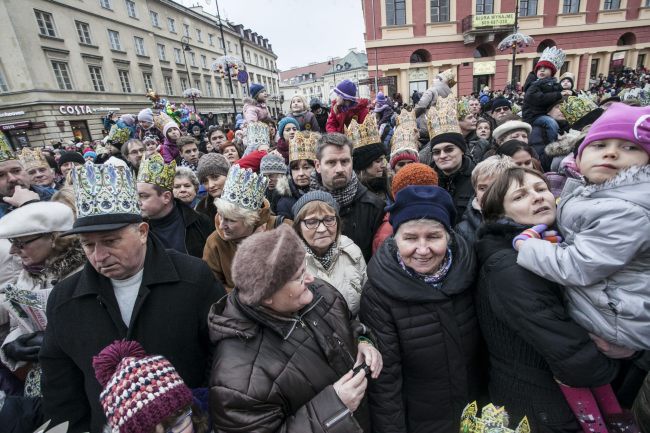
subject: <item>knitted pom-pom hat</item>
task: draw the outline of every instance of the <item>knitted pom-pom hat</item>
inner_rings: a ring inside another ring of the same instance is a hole
[[[405,166],[393,177],[392,184],[392,193],[394,198],[401,189],[411,185],[419,185],[438,186],[438,175],[430,166],[420,163],[412,163]]]
[[[93,366],[97,379],[104,389],[100,394],[100,402],[105,413],[107,421],[113,432],[126,433],[149,433],[162,421],[192,403],[192,394],[170,362],[162,356],[147,356],[141,345],[134,341],[115,341],[93,358]]]

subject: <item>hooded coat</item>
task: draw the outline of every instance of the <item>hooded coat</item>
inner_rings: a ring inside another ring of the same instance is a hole
[[[335,103],[333,103],[329,115],[326,126],[326,132],[328,133],[335,132],[344,133],[346,125],[347,127],[354,118],[359,124],[363,123],[368,112],[368,105],[369,101],[366,99],[359,99],[357,103],[344,111],[340,110]]]
[[[261,121],[266,120],[270,118],[267,106],[265,103],[261,103],[251,98],[244,98],[243,117],[244,123],[249,123]]]
[[[369,401],[374,432],[459,432],[460,416],[465,405],[477,397],[480,380],[479,355],[481,337],[474,307],[472,291],[476,262],[473,250],[463,239],[452,234],[451,244],[453,259],[452,266],[443,281],[436,288],[409,275],[397,261],[397,247],[393,236],[386,239],[368,265],[368,281],[362,294],[360,320],[376,334],[378,350],[382,353],[384,367],[379,377],[369,383]]]

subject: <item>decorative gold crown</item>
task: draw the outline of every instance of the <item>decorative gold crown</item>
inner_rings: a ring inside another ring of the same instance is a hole
[[[429,132],[430,139],[432,139],[436,136],[445,133],[461,133],[458,121],[457,110],[457,100],[454,96],[450,95],[445,98],[437,98],[435,106],[432,106],[427,113],[427,125]]]
[[[458,113],[458,120],[463,120],[465,116],[469,115],[470,113],[469,100],[466,96],[458,101],[458,105],[457,109]]]
[[[348,138],[353,144],[353,149],[357,149],[364,146],[372,144],[381,143],[381,140],[375,116],[371,113],[365,116],[364,123],[360,124],[354,119],[351,121],[349,126],[345,128],[345,133]]]
[[[18,155],[19,160],[21,161],[26,171],[34,168],[43,167],[49,168],[49,165],[42,152],[40,148],[35,148],[33,149],[24,147]]]
[[[289,162],[301,160],[308,160],[312,161],[316,159],[316,153],[317,141],[320,139],[321,135],[314,132],[304,131],[296,132],[296,133],[293,139],[289,143]]]
[[[108,135],[108,140],[110,140],[114,143],[124,144],[125,142],[129,140],[132,131],[128,128],[121,128],[114,124],[111,129]]]
[[[503,407],[494,406],[492,403],[482,408],[481,417],[477,417],[478,408],[476,400],[466,406],[462,413],[461,418],[460,433],[530,433],[531,429],[527,417],[523,418],[515,430],[508,429],[509,420],[509,416]]]
[[[11,160],[16,160],[16,156],[11,147],[3,132],[0,131],[0,162],[3,162]]]
[[[97,165],[86,163],[86,165],[74,168],[72,174],[73,185],[78,215],[78,219],[86,217],[94,217],[102,215],[121,214],[127,214],[140,215],[137,192],[131,171],[122,167],[117,167],[111,164]]]
[[[559,108],[569,125],[573,125],[575,123],[581,118],[598,107],[591,97],[584,94],[581,94],[577,96],[570,96],[560,104]]]
[[[449,87],[453,87],[456,83],[456,74],[454,69],[449,69],[439,73],[438,76],[442,81],[446,82]]]
[[[155,114],[153,117],[153,123],[155,128],[162,133],[166,124],[170,122],[174,122],[174,120],[167,114],[163,112],[158,113],[160,114]]]
[[[239,165],[235,165],[230,168],[228,173],[222,194],[221,199],[248,210],[258,210],[262,208],[264,201],[266,189],[269,181],[266,177],[253,172],[251,169],[242,169]]]
[[[405,150],[412,150],[417,153],[419,149],[418,135],[419,133],[416,120],[415,113],[403,109],[397,119],[396,126],[391,142],[391,157],[395,155],[398,151]]]
[[[396,125],[401,125],[407,127],[417,128],[417,120],[414,111],[410,111],[403,109],[399,114],[396,119]],[[408,127],[407,124],[411,124]]]
[[[161,155],[157,153],[154,153],[147,159],[142,160],[138,171],[137,182],[141,182],[156,185],[166,190],[172,191],[176,169],[176,163],[174,160],[169,164],[165,164]]]

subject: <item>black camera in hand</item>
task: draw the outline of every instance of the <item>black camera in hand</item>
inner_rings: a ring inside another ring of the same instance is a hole
[[[371,372],[370,368],[364,361],[363,363],[353,368],[353,376],[354,376],[362,370],[364,371],[365,376],[370,376]]]

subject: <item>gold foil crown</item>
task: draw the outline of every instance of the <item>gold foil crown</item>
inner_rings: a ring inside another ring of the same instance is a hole
[[[0,131],[0,162],[3,162],[11,160],[16,160],[17,158],[3,132]]]
[[[170,122],[174,122],[174,120],[167,114],[163,112],[158,113],[160,114],[155,114],[153,117],[153,123],[155,128],[162,133],[166,124]]]
[[[481,417],[477,416],[478,409],[476,400],[466,406],[461,415],[460,433],[530,433],[531,429],[527,417],[523,418],[515,430],[508,429],[509,420],[509,416],[503,407],[494,406],[493,404],[489,404],[482,409]]]
[[[47,161],[42,153],[40,148],[31,149],[29,148],[23,148],[18,156],[23,165],[26,171],[38,167],[50,167]]]
[[[438,74],[438,77],[444,82],[451,88],[452,87],[456,84],[456,74],[454,69],[450,69],[443,71]]]
[[[450,95],[445,98],[437,98],[435,106],[432,106],[427,113],[427,123],[430,139],[432,139],[436,136],[445,133],[461,133],[458,121],[457,108],[457,100],[454,96]]]
[[[458,113],[458,118],[459,120],[463,120],[466,116],[470,114],[469,99],[465,97],[459,100],[457,109]]]
[[[403,109],[397,119],[396,126],[391,142],[391,156],[401,150],[412,150],[417,153],[419,150],[418,131],[415,113]]]
[[[559,108],[565,117],[566,121],[571,125],[575,123],[581,118],[598,107],[591,97],[583,94],[576,96],[570,96],[560,104]]]
[[[176,169],[176,163],[174,160],[169,164],[165,164],[161,155],[157,153],[154,153],[147,159],[142,160],[138,171],[137,182],[141,182],[156,185],[166,190],[172,191]]]
[[[371,112],[365,118],[364,122],[360,125],[354,118],[351,122],[349,126],[345,128],[345,134],[353,144],[353,148],[356,149],[372,144],[381,143],[381,139],[379,133],[376,118]]]
[[[289,162],[301,160],[308,160],[312,161],[316,159],[316,155],[317,141],[320,139],[321,135],[314,132],[304,131],[296,132],[296,133],[293,139],[289,143]]]

